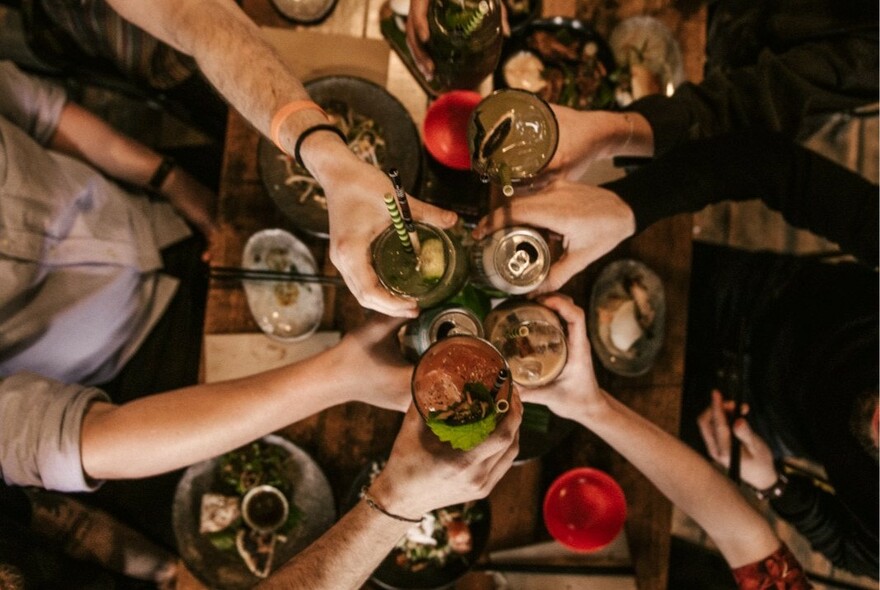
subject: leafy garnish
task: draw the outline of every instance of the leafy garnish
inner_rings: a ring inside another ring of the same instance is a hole
[[[442,420],[430,417],[427,421],[427,425],[441,441],[447,442],[455,449],[467,451],[475,447],[485,440],[496,429],[497,415],[494,411],[481,420],[466,424],[452,425]]]

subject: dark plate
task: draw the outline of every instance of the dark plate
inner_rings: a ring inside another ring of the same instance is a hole
[[[415,124],[403,105],[385,89],[374,83],[361,78],[349,76],[328,76],[308,82],[304,85],[312,99],[326,109],[332,103],[349,105],[354,112],[374,120],[381,129],[386,142],[384,168],[394,167],[398,169],[405,189],[411,194],[418,185],[421,162],[421,140]],[[287,174],[287,168],[277,147],[265,138],[261,138],[258,150],[260,174],[267,193],[283,213],[290,218],[296,227],[311,235],[325,238],[329,237],[329,219],[327,211],[311,198],[300,203],[301,192],[296,188],[284,184]]]
[[[556,34],[564,33],[579,41],[581,47],[590,42],[596,43],[598,57],[608,73],[614,72],[616,65],[613,53],[607,41],[597,33],[591,24],[585,21],[556,16],[548,19],[538,19],[527,23],[505,41],[498,67],[495,72],[494,79],[495,88],[509,88],[503,73],[504,66],[509,58],[521,51],[525,50],[534,51],[528,48],[527,39],[534,33],[538,31],[544,31]],[[562,63],[549,59],[541,58],[546,66]],[[578,62],[565,62],[569,67]],[[614,108],[614,104],[610,104],[606,108]],[[613,91],[611,97],[613,103]]]
[[[476,502],[476,506],[484,513],[483,518],[471,524],[471,531],[473,543],[472,551],[461,559],[448,560],[444,567],[429,566],[417,572],[413,572],[400,567],[395,562],[396,550],[391,552],[379,565],[370,578],[373,583],[388,590],[437,590],[449,587],[468,572],[484,550],[488,541],[491,525],[491,510],[489,500],[481,499]],[[369,462],[355,479],[340,512],[347,511],[359,501],[359,493],[362,487],[368,483],[373,462]]]
[[[541,457],[554,448],[574,430],[577,425],[576,422],[560,417],[550,411],[547,432],[533,429],[524,426],[520,426],[519,452],[515,460],[517,463],[527,461]]]
[[[175,495],[173,509],[173,527],[180,554],[190,571],[209,587],[233,590],[251,588],[261,580],[251,573],[235,549],[224,551],[217,549],[199,529],[201,498],[203,494],[220,489],[216,474],[219,458],[214,458],[189,467],[179,482]],[[284,465],[293,491],[292,503],[302,511],[303,519],[287,536],[287,542],[277,544],[273,564],[273,571],[301,551],[335,523],[335,512],[332,491],[326,478],[317,464],[303,451],[282,437],[271,435],[263,438],[264,442],[279,446],[291,455]]]

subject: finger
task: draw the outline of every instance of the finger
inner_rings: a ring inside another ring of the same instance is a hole
[[[482,443],[471,452],[475,453],[475,461],[483,461],[493,456],[503,452],[518,434],[522,415],[523,407],[518,393],[514,393],[510,399],[510,407],[505,417],[500,422],[493,433]]]
[[[557,313],[566,323],[569,353],[571,358],[589,358],[590,350],[586,332],[586,322],[584,310],[576,305],[570,297],[562,294],[556,293],[540,297],[540,302]]]
[[[708,453],[711,458],[716,461],[721,462],[721,452],[711,420],[711,413],[709,411],[702,413],[698,421],[698,425],[700,433],[706,447]]]
[[[388,292],[380,284],[374,273],[370,272],[372,277],[365,273],[353,271],[344,279],[351,292],[362,306],[371,309],[388,316],[407,318],[417,317],[418,313],[418,308],[415,301],[396,296]]]
[[[711,423],[713,427],[714,435],[719,447],[719,452],[722,457],[728,457],[729,451],[731,445],[730,440],[731,433],[728,424],[728,417],[724,410],[720,392],[716,391],[712,391],[711,418]]]
[[[481,219],[477,226],[472,233],[474,238],[479,240],[497,230],[507,226],[511,223],[517,224],[527,222],[530,215],[530,204],[535,197],[515,198],[509,199],[507,206],[498,207]]]
[[[761,452],[766,445],[763,440],[752,430],[750,425],[747,420],[740,418],[734,422],[733,429],[734,434],[751,454],[754,455],[758,452]]]
[[[533,291],[531,295],[537,295],[556,291],[560,289],[576,274],[585,268],[586,264],[581,261],[575,259],[566,252],[552,265],[548,274],[544,281]]]
[[[445,229],[454,226],[458,218],[457,214],[453,211],[448,210],[426,203],[415,198],[407,198],[410,203],[414,218],[426,223]]]

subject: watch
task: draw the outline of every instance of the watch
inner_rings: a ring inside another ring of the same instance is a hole
[[[160,164],[151,177],[148,182],[148,188],[156,192],[160,191],[161,187],[176,164],[175,160],[169,156],[164,156]]]
[[[780,498],[784,493],[789,482],[788,478],[784,473],[780,472],[776,481],[769,487],[762,489],[755,489],[755,495],[759,500],[774,499]]]

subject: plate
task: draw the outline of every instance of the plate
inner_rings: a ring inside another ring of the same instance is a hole
[[[635,260],[626,259],[611,263],[600,273],[593,287],[589,310],[589,336],[594,350],[605,368],[614,373],[625,376],[638,376],[647,373],[653,364],[662,346],[665,328],[665,297],[662,282],[658,276],[643,263]]]
[[[491,509],[488,500],[482,499],[475,502],[475,509],[482,511],[483,517],[471,524],[472,550],[461,559],[450,560],[442,567],[431,565],[417,572],[413,572],[395,564],[396,549],[389,553],[372,574],[370,580],[378,586],[387,590],[434,590],[449,587],[468,572],[483,552],[488,542],[491,525]],[[346,511],[359,501],[361,488],[370,482],[373,470],[380,470],[385,460],[375,460],[368,463],[355,479],[344,504]]]
[[[317,24],[329,16],[332,12],[337,4],[337,0],[271,0],[274,7],[285,17],[297,23],[304,24]]]
[[[224,551],[216,548],[207,537],[199,532],[201,498],[203,494],[222,489],[217,472],[220,458],[218,457],[190,466],[181,478],[175,493],[172,518],[174,531],[181,556],[192,573],[210,587],[234,590],[250,588],[259,582],[259,578],[251,574],[236,551]],[[287,536],[287,541],[276,545],[273,570],[305,548],[332,526],[336,517],[331,489],[325,475],[311,457],[292,443],[280,436],[270,435],[261,439],[266,443],[280,447],[290,455],[283,465],[284,472],[293,489],[291,501],[303,514],[303,519]]]
[[[634,61],[641,63],[653,76],[657,85],[656,91],[669,96],[679,84],[685,81],[683,62],[680,48],[671,31],[661,21],[649,16],[636,16],[624,20],[615,27],[610,36],[609,43],[618,64],[625,64]],[[641,98],[641,94],[629,92],[628,100]],[[618,93],[618,101],[624,106],[629,103]]]
[[[384,156],[379,163],[382,169],[397,168],[405,189],[411,194],[418,185],[421,162],[421,140],[415,124],[403,105],[385,89],[365,79],[349,76],[329,76],[310,81],[304,85],[311,98],[329,112],[347,114],[351,111],[352,117],[369,119],[375,122],[385,142]],[[307,193],[309,187],[304,183],[287,184],[294,170],[292,157],[284,155],[269,139],[261,138],[258,148],[258,158],[260,175],[266,191],[275,204],[298,228],[311,235],[325,238],[329,238],[329,219],[325,204]]]
[[[608,76],[616,70],[614,56],[606,40],[586,21],[561,17],[534,20],[505,41],[499,66],[495,75],[495,88],[518,88],[536,93],[548,102],[583,109],[607,109],[616,107],[614,92],[615,86]],[[588,52],[595,56],[597,63],[597,73],[595,91],[585,94],[575,82],[579,78],[574,74],[588,63],[583,56],[587,47],[591,48]],[[561,50],[552,52],[546,43],[543,50],[534,47],[533,40],[542,35],[548,35],[566,47],[564,52],[560,46],[553,45]],[[557,82],[547,82],[546,77],[550,71],[556,72]],[[511,75],[514,68],[522,74]]]
[[[324,309],[323,289],[318,283],[297,283],[289,281],[261,281],[243,280],[243,285],[251,313],[263,332],[273,338],[286,342],[295,342],[307,338],[313,334],[320,324]],[[317,269],[316,262],[306,245],[288,232],[280,229],[267,229],[252,235],[244,248],[242,267],[251,270],[288,271],[315,274]]]

